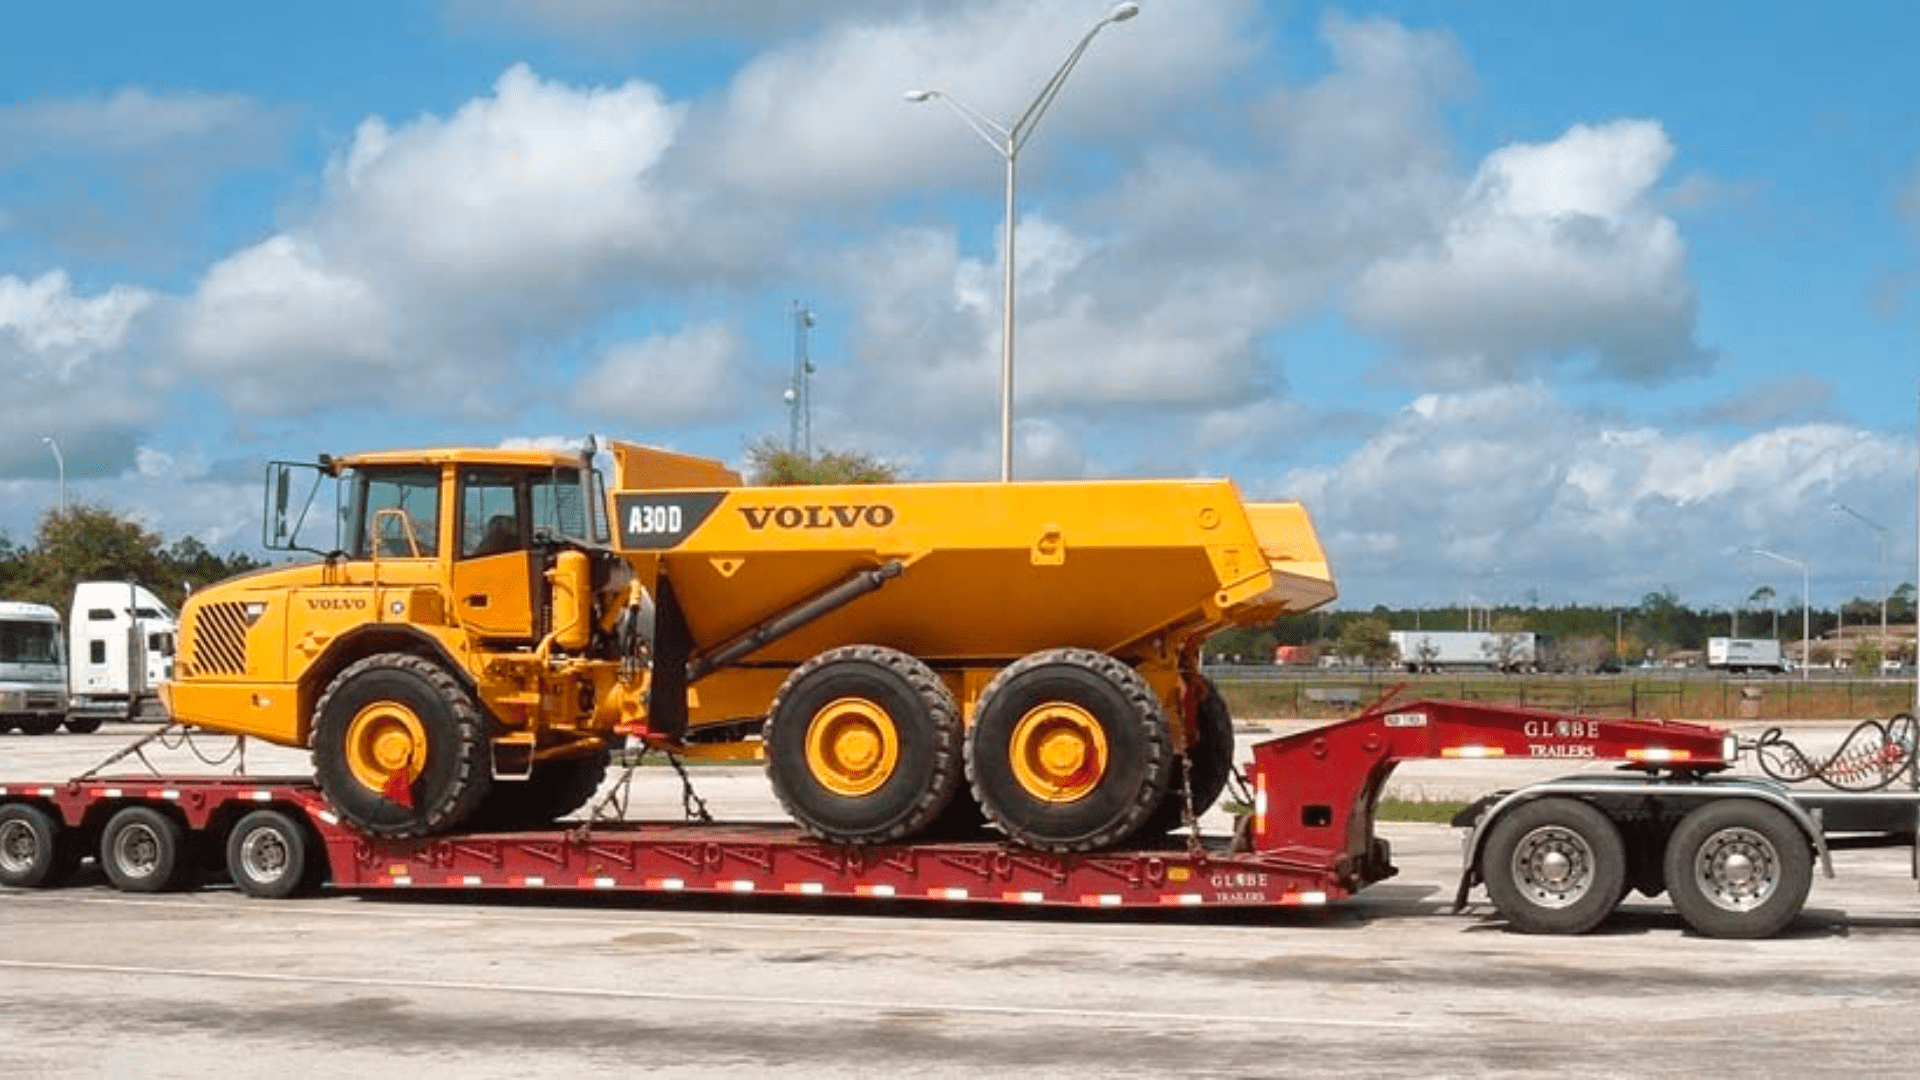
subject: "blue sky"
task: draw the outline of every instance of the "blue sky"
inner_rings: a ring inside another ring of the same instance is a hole
[[[1139,17],[1102,31],[1021,157],[1016,464],[1020,477],[1232,475],[1251,496],[1306,501],[1343,584],[1343,603],[1622,602],[1669,585],[1693,604],[1731,605],[1765,584],[1797,597],[1797,574],[1738,550],[1759,545],[1809,561],[1816,604],[1879,592],[1875,534],[1835,503],[1885,524],[1892,583],[1913,580],[1920,308],[1920,116],[1910,55],[1920,16],[1910,5],[1459,4],[1143,0]],[[0,531],[20,543],[59,496],[48,435],[63,447],[70,497],[136,514],[163,533],[245,550],[256,538],[261,463],[346,450],[613,434],[737,461],[750,440],[785,433],[794,300],[815,310],[814,441],[890,458],[918,479],[992,478],[998,471],[1000,161],[941,106],[903,102],[904,90],[936,86],[998,118],[1016,115],[1079,36],[1110,9],[1106,2],[804,3],[775,0],[349,0],[323,5],[75,3],[10,11],[0,63],[0,373],[15,390],[0,440]]]

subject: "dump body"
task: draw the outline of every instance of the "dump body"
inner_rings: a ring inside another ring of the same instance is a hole
[[[979,484],[913,484],[659,492],[619,491],[614,496],[619,545],[647,582],[670,577],[697,651],[711,649],[860,571],[901,563],[899,579],[754,653],[755,661],[798,662],[836,644],[854,641],[883,643],[923,658],[957,661],[1007,660],[1042,648],[1072,645],[1129,657],[1178,651],[1191,635],[1318,606],[1335,595],[1331,576],[1307,515],[1297,504],[1245,506],[1229,480]]]

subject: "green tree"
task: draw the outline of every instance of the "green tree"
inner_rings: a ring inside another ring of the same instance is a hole
[[[892,483],[901,479],[898,467],[857,452],[824,450],[811,455],[788,449],[771,435],[750,445],[746,452],[749,482],[756,485],[773,486]]]
[[[16,585],[16,598],[64,608],[76,582],[92,580],[138,582],[146,584],[165,600],[177,603],[178,595],[170,598],[161,590],[166,584],[161,550],[162,538],[135,522],[102,507],[72,503],[64,509],[49,510],[41,520],[34,549],[26,556],[24,580]]]
[[[1343,655],[1360,658],[1369,666],[1387,666],[1397,661],[1397,651],[1392,642],[1389,622],[1384,618],[1368,616],[1351,621],[1345,626],[1341,635],[1339,650]]]
[[[1855,674],[1877,674],[1880,670],[1883,654],[1878,641],[1868,639],[1857,642],[1850,655],[1850,665]]]

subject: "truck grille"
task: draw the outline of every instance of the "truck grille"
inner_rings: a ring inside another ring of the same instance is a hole
[[[246,636],[249,623],[242,602],[209,603],[199,609],[184,636],[186,646],[180,658],[179,673],[182,678],[219,674],[242,675],[246,670]]]
[[[55,692],[29,692],[25,695],[26,709],[35,712],[57,712],[62,710],[63,704],[60,693]]]

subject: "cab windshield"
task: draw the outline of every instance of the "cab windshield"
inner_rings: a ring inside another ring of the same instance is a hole
[[[21,664],[53,664],[61,661],[59,628],[55,623],[40,621],[0,622],[0,663]]]

